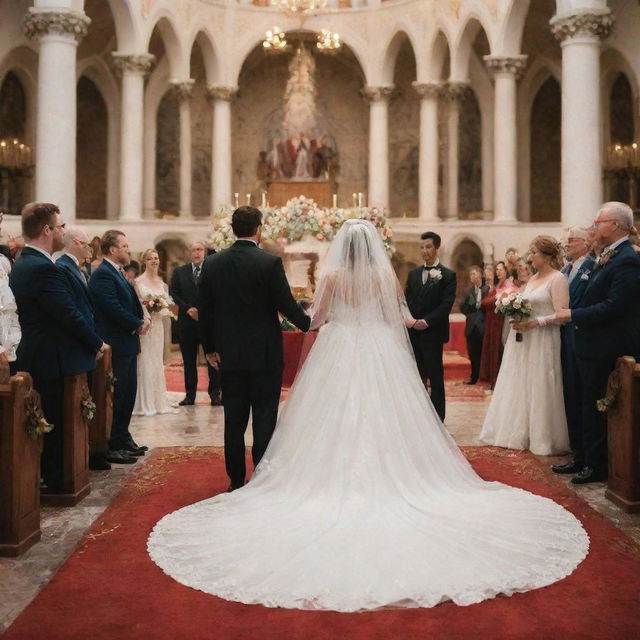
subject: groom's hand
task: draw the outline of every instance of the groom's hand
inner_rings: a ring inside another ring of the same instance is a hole
[[[216,352],[206,354],[206,358],[211,367],[213,367],[216,371],[220,369],[219,368],[221,361],[220,354]]]

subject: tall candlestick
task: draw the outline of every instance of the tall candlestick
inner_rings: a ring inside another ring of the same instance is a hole
[[[246,204],[249,205],[251,204],[251,195],[252,194],[248,193],[246,195]]]
[[[263,189],[262,194],[261,207],[264,208],[266,207],[266,193]]]
[[[337,194],[334,193],[332,197],[332,204],[333,208],[337,208]]]
[[[239,193],[235,192],[237,193],[234,193],[234,204],[235,208],[238,208],[239,204]]]
[[[356,207],[357,205],[357,195],[355,192],[352,194],[353,202],[353,206]]]
[[[358,207],[362,207],[362,196],[363,196],[362,192],[358,192]]]

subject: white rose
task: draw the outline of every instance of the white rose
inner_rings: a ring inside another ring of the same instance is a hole
[[[435,269],[430,269],[429,274],[430,279],[437,281],[441,279],[442,278],[442,274],[440,270],[433,268]]]

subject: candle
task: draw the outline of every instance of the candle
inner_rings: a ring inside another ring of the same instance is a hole
[[[266,193],[263,189],[262,194],[261,207],[264,208],[266,207]]]
[[[337,194],[334,193],[332,197],[332,206],[333,208],[337,208]]]
[[[249,205],[251,204],[251,195],[252,194],[248,193],[246,195],[246,204]]]
[[[234,193],[234,204],[235,208],[238,208],[239,204],[239,193],[235,192],[237,193]]]
[[[353,206],[356,207],[357,205],[357,195],[355,192],[352,194],[353,202]]]
[[[358,207],[362,207],[362,196],[363,196],[362,192],[358,192]]]

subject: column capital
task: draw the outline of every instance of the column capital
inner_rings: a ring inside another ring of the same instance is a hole
[[[230,102],[235,96],[239,88],[232,86],[227,86],[212,84],[208,84],[206,91],[207,98],[212,101],[220,100]]]
[[[72,36],[78,44],[86,35],[91,19],[82,12],[70,11],[48,11],[31,7],[25,16],[23,24],[23,30],[26,37],[31,40],[38,39],[44,36],[53,35]]]
[[[440,98],[444,93],[445,86],[444,83],[439,82],[421,83],[416,81],[412,83],[412,87],[421,99],[430,98]]]
[[[171,81],[170,85],[172,93],[177,97],[179,101],[190,101],[193,97],[193,91],[195,80],[193,79],[186,79],[188,80],[176,81]]]
[[[486,68],[494,75],[505,74],[513,75],[517,81],[523,75],[528,59],[527,55],[508,56],[486,55],[483,57]]]
[[[595,39],[604,39],[609,36],[614,26],[615,19],[609,8],[601,11],[590,9],[561,16],[554,16],[550,21],[551,30],[556,39],[562,42],[577,37],[585,37]]]
[[[112,58],[113,64],[117,72],[121,75],[126,71],[133,72],[144,76],[148,73],[155,61],[155,56],[151,54],[127,54],[119,52],[112,52]]]
[[[365,97],[371,102],[375,102],[386,101],[392,93],[394,89],[394,85],[378,86],[370,86],[368,85],[363,88],[362,92]]]
[[[444,83],[442,95],[451,102],[455,103],[460,101],[470,89],[470,83],[458,81],[452,81]]]

